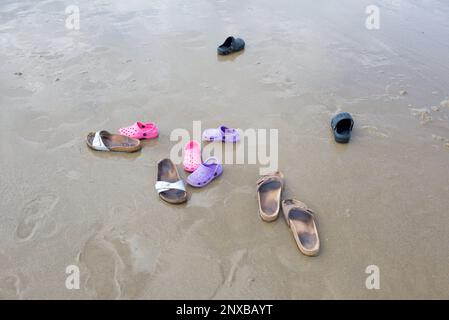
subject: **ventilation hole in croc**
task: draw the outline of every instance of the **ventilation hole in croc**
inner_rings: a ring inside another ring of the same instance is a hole
[[[216,174],[218,173],[214,173],[214,176],[218,175]]]

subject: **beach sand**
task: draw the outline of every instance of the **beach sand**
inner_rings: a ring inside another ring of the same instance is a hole
[[[67,30],[65,9],[73,1],[2,1],[0,5],[0,298],[5,299],[185,299],[401,299],[449,297],[449,102],[449,43],[449,7],[446,1],[284,1],[209,1],[79,0],[80,30]],[[284,196],[302,200],[315,210],[322,244],[320,256],[312,258],[301,255],[283,218],[268,224],[259,219],[255,183],[259,176],[259,164],[225,165],[224,175],[202,190],[190,190],[191,200],[177,207],[161,201],[154,190],[157,160],[168,157],[174,142],[169,138],[175,128],[191,129],[193,120],[201,120],[203,129],[223,124],[242,129],[279,129],[279,168],[286,177]],[[143,151],[132,154],[99,153],[88,149],[84,140],[88,132],[105,129],[112,132],[139,119],[157,122],[160,129],[159,139],[144,142]],[[350,111],[356,122],[350,145],[335,144],[329,125],[331,117],[338,111]],[[243,53],[217,58],[216,48],[229,35],[242,36],[248,45]],[[380,30],[367,30],[365,8],[373,3],[380,8]],[[372,264],[380,268],[380,290],[367,290],[365,269]],[[69,264],[80,268],[80,290],[68,290],[65,284]]]

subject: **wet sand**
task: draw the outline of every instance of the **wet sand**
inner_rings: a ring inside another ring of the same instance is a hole
[[[92,298],[133,299],[197,298],[202,299],[336,299],[449,298],[449,169],[449,70],[448,66],[449,6],[445,1],[301,1],[137,1],[80,0],[81,30],[66,30],[64,9],[72,1],[3,1],[0,5],[0,137],[0,299],[88,299]],[[160,201],[154,190],[157,160],[169,156],[171,131],[176,128],[192,129],[192,120],[201,120],[203,128],[225,124],[240,128],[279,128],[279,166],[287,178],[284,196],[301,199],[316,212],[322,244],[321,255],[312,259],[300,254],[283,218],[265,224],[258,216],[255,189],[259,165],[226,165],[224,174],[204,190],[193,190],[190,202],[176,207]],[[93,152],[83,143],[87,132],[106,128],[112,132],[138,119],[156,121],[161,130],[159,139],[145,143],[141,152],[127,155]],[[351,112],[357,122],[350,145],[336,145],[329,128],[330,117],[339,110]],[[217,58],[216,47],[229,34],[241,36],[248,42],[245,52],[229,58]],[[376,3],[381,9],[380,31],[365,29],[365,7]],[[65,268],[73,263],[81,269],[81,289],[65,289]],[[365,267],[375,264],[380,268],[380,290],[365,289]]]

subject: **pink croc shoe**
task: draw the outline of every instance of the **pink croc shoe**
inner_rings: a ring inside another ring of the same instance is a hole
[[[197,142],[192,140],[187,143],[184,149],[184,155],[183,166],[186,171],[191,172],[195,171],[200,165],[201,163],[201,151],[200,146]]]
[[[126,136],[137,139],[150,139],[155,138],[157,137],[159,132],[157,127],[155,123],[149,122],[147,123],[137,122],[132,125],[128,127],[121,128],[119,129],[119,133]]]

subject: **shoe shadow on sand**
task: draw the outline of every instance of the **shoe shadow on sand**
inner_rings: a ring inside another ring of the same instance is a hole
[[[236,59],[241,55],[243,54],[245,50],[241,50],[241,51],[236,52],[226,55],[218,55],[217,53],[217,61],[221,62],[225,62],[228,61],[232,62]]]
[[[105,152],[93,150],[89,148],[88,147],[88,152],[92,154],[94,156],[101,159],[112,158],[116,157],[125,158],[130,160],[134,160],[141,156],[143,150],[139,150],[134,152]]]

